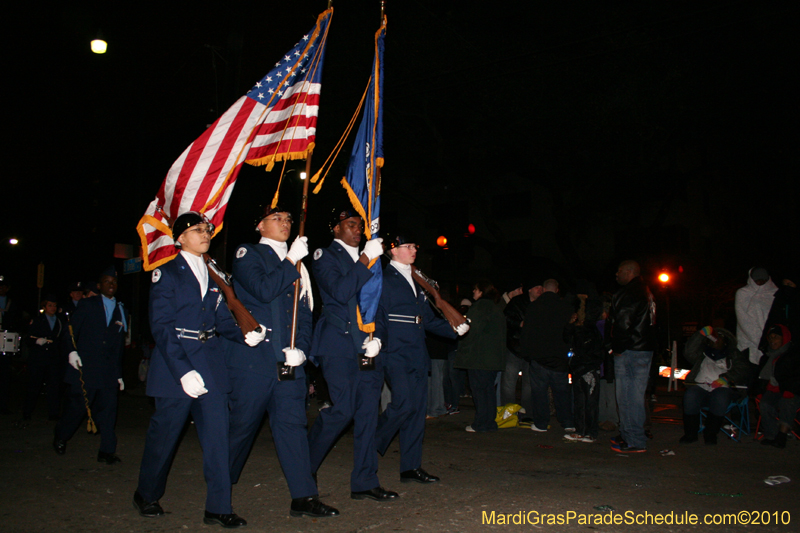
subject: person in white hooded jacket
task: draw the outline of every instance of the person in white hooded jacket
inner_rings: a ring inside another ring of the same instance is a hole
[[[769,314],[777,287],[771,279],[766,269],[759,267],[750,269],[746,285],[737,290],[735,297],[735,310],[737,322],[736,337],[739,351],[749,350],[749,360],[751,364],[758,365],[763,354],[758,347],[767,318]]]

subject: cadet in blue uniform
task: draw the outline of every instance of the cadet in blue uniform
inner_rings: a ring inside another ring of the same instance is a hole
[[[70,385],[68,408],[55,427],[54,450],[62,456],[66,450],[66,443],[74,434],[87,414],[86,400],[89,404],[93,419],[102,438],[97,460],[111,465],[121,460],[115,455],[117,442],[115,431],[118,391],[125,389],[121,374],[121,364],[127,325],[126,313],[121,303],[115,300],[118,285],[116,272],[110,267],[99,278],[99,295],[82,300],[71,320],[72,335],[64,335],[64,345],[68,347],[68,366],[63,380]]]
[[[23,420],[30,420],[40,394],[43,381],[46,382],[47,403],[49,420],[58,420],[59,414],[59,394],[61,382],[63,378],[63,366],[66,360],[62,357],[63,351],[62,341],[66,331],[66,327],[62,321],[56,314],[58,308],[56,296],[47,295],[42,303],[42,312],[34,318],[26,336],[30,347],[27,363],[29,378],[28,389],[23,414]]]
[[[383,270],[383,284],[377,320],[385,327],[385,346],[381,353],[385,377],[391,389],[391,401],[379,419],[376,436],[377,450],[384,456],[395,435],[399,432],[401,460],[400,466],[402,482],[434,483],[439,481],[438,477],[429,474],[421,468],[422,448],[427,407],[429,358],[425,343],[425,330],[445,338],[456,338],[457,333],[446,320],[435,315],[419,285],[412,279],[412,266],[416,257],[418,246],[401,235],[391,240],[389,252],[390,264]],[[458,334],[464,335],[470,327],[465,323],[458,328]]]
[[[207,486],[204,523],[231,528],[245,526],[247,521],[232,512],[228,430],[228,395],[230,387],[222,346],[217,334],[253,346],[264,339],[265,328],[248,333],[244,339],[222,296],[219,288],[209,276],[201,254],[208,250],[213,229],[199,213],[190,212],[179,215],[171,230],[177,238],[175,245],[182,250],[172,261],[153,271],[150,298],[150,325],[157,346],[152,355],[147,380],[147,395],[155,397],[156,408],[148,428],[137,489],[134,495],[134,505],[143,517],[162,516],[163,510],[157,501],[164,495],[168,472],[182,431],[190,414],[194,420],[203,453],[203,471]]]
[[[373,274],[366,266],[382,253],[382,238],[368,241],[362,254],[358,250],[363,232],[363,219],[352,210],[336,211],[330,224],[334,240],[328,248],[315,250],[313,270],[322,298],[323,311],[316,327],[310,355],[320,364],[329,389],[332,406],[321,410],[309,433],[311,468],[315,474],[330,449],[350,423],[354,421],[354,466],[351,476],[351,498],[356,499],[368,498],[379,501],[388,501],[398,498],[398,494],[380,487],[377,475],[377,454],[375,444],[375,431],[377,423],[380,393],[383,381],[380,358],[376,359],[375,370],[360,370],[357,353],[364,352],[367,357],[376,357],[380,350],[380,331],[371,339],[357,327],[357,293]]]
[[[289,514],[296,516],[328,517],[339,515],[338,511],[319,501],[317,488],[311,472],[307,435],[305,362],[311,339],[312,320],[308,282],[301,284],[303,291],[298,306],[294,349],[290,348],[295,285],[301,277],[295,265],[308,254],[307,237],[298,237],[289,249],[287,244],[292,224],[291,214],[279,207],[260,209],[256,222],[261,239],[257,245],[241,245],[236,252],[232,270],[236,295],[260,324],[265,324],[270,332],[268,338],[253,348],[226,341],[226,359],[231,381],[230,408],[230,460],[231,482],[237,482],[267,411],[277,454],[288,483],[292,500]],[[286,376],[285,366],[294,367],[293,376]]]
[[[77,306],[84,297],[84,283],[77,282],[70,285],[69,290],[69,299],[59,311],[59,319],[60,317],[65,325],[68,325],[70,320],[77,308]]]

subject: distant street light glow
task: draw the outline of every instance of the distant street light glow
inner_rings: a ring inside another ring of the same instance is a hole
[[[302,172],[300,172],[300,176],[301,180],[305,180],[307,176],[306,172],[304,171]]]
[[[18,239],[14,238],[11,238],[9,241],[9,242],[11,245],[15,245],[19,243]]]
[[[107,44],[105,40],[100,39],[96,39],[91,42],[91,49],[93,53],[98,54],[102,54],[106,53],[107,49]]]
[[[666,283],[668,282],[670,278],[668,274],[664,273],[661,273],[658,278],[662,283]]]

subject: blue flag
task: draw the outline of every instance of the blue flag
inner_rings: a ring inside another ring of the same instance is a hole
[[[355,210],[361,215],[365,222],[365,234],[368,240],[378,238],[380,226],[380,169],[383,165],[383,129],[382,104],[384,35],[385,37],[385,17],[383,23],[375,36],[375,55],[371,77],[364,105],[364,111],[350,159],[346,177],[341,181]],[[368,333],[374,331],[374,323],[382,288],[382,271],[380,261],[377,257],[370,266],[373,276],[362,288],[359,294],[359,326],[361,330]]]

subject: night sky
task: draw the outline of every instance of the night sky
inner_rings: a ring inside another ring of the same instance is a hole
[[[385,154],[382,196],[384,230],[410,232],[424,246],[418,262],[441,280],[462,287],[487,274],[504,290],[537,276],[558,276],[568,286],[586,277],[603,290],[614,290],[613,274],[620,259],[639,259],[648,275],[684,267],[673,292],[720,299],[746,280],[747,268],[762,263],[778,278],[798,278],[798,169],[797,2],[651,2],[623,7],[604,2],[517,2],[388,0],[385,69]],[[16,297],[35,306],[36,264],[46,263],[45,289],[64,295],[68,282],[93,278],[113,260],[113,243],[138,244],[135,227],[175,158],[311,28],[326,2],[298,0],[290,2],[213,2],[167,3],[156,8],[88,2],[82,7],[20,8],[7,19],[3,99],[11,121],[6,136],[0,273],[11,276]],[[318,169],[345,128],[367,83],[380,1],[336,1],[326,57],[313,170]],[[230,258],[237,243],[256,240],[251,224],[255,207],[273,197],[279,172],[244,166],[227,212],[227,247],[216,237],[214,254]],[[328,245],[329,237],[322,228],[332,205],[346,201],[337,182],[344,173],[350,148],[347,144],[319,197],[311,197],[308,227],[312,248]],[[296,211],[300,187],[290,175],[281,203]],[[100,32],[110,45],[104,57],[90,53],[89,42]],[[435,237],[446,234],[452,243],[447,251],[436,249]],[[463,237],[469,222],[478,227],[474,237]],[[12,235],[22,241],[14,249],[7,244]]]

